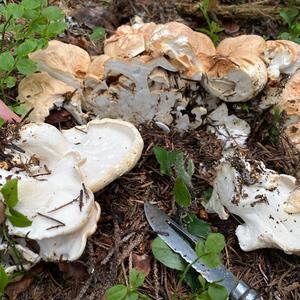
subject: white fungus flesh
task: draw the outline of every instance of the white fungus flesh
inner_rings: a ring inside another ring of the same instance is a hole
[[[72,150],[77,151],[86,159],[81,168],[84,180],[89,188],[95,192],[107,185],[115,179],[134,167],[141,155],[143,147],[143,141],[140,134],[136,128],[130,123],[119,120],[107,119],[89,121],[87,126],[76,127],[63,131],[63,135],[72,144]]]
[[[237,215],[243,220],[244,224],[237,226],[236,233],[240,246],[245,251],[249,251],[262,248],[278,248],[289,254],[296,254],[300,255],[300,212],[292,213],[288,208],[287,204],[296,187],[296,180],[294,177],[277,173],[265,167],[262,162],[254,161],[246,161],[239,155],[225,158],[217,170],[217,176],[214,182],[213,188],[213,193],[210,200],[206,205],[207,212],[216,212],[221,219],[227,219],[230,214]]]

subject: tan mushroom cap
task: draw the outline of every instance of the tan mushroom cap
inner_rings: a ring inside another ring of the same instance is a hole
[[[107,55],[103,54],[103,55],[92,57],[92,61],[90,65],[86,76],[86,80],[93,80],[99,81],[103,79],[105,75],[105,64],[111,57]]]
[[[209,67],[206,67],[206,75],[203,81],[204,87],[213,95],[227,102],[241,102],[248,101],[259,93],[263,89],[267,82],[267,74],[266,67],[263,61],[256,56],[249,55],[242,57],[230,57],[219,55],[208,57],[209,61]]]
[[[79,85],[77,81],[79,81],[85,77],[88,71],[89,66],[90,62],[90,56],[86,51],[79,47],[71,44],[67,44],[56,40],[52,40],[46,49],[36,51],[30,55],[30,59],[37,62],[39,70],[48,72],[52,76],[76,87]]]
[[[254,55],[259,56],[263,53],[265,46],[265,41],[261,36],[255,35],[239,35],[241,36],[227,38],[221,41],[217,48],[217,53],[226,56],[243,56]]]
[[[300,45],[297,44],[291,41],[285,40],[277,40],[273,41],[267,41],[266,44],[264,54],[264,60],[269,64],[268,69],[268,73],[270,78],[274,80],[278,79],[281,73],[287,74],[291,74],[295,73],[300,66]]]
[[[216,51],[215,47],[211,39],[206,35],[202,33],[193,31],[192,29],[185,25],[181,23],[175,22],[169,22],[162,26],[157,27],[153,32],[149,40],[147,40],[147,48],[155,52],[160,48],[160,44],[165,40],[170,40],[175,39],[182,36],[187,38],[187,41],[191,47],[191,49],[196,56],[200,53],[204,53],[208,55],[215,55]]]
[[[75,89],[61,81],[54,78],[50,76],[46,73],[42,72],[43,73],[36,73],[26,77],[20,83],[18,87],[18,95],[17,99],[22,103],[23,103],[28,110],[34,108],[29,116],[29,120],[36,122],[43,122],[48,115],[50,110],[54,108],[55,104],[62,104],[65,99],[64,94],[70,92],[74,92]]]

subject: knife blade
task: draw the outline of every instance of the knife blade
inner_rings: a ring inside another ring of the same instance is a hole
[[[193,243],[196,243],[198,239],[190,234],[184,229],[182,228],[158,208],[148,202],[144,202],[144,208],[145,214],[150,226],[158,235],[173,251],[177,253],[186,261],[209,282],[217,282],[225,287],[232,300],[255,300],[262,299],[255,291],[251,289],[242,281],[240,281],[223,265],[213,269],[207,268],[201,261],[196,254],[196,253],[187,240]]]

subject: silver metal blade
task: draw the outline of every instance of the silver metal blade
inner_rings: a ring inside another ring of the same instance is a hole
[[[166,214],[156,207],[148,202],[145,202],[144,207],[145,214],[150,225],[153,229],[159,236],[171,249],[177,253],[186,261],[191,264],[198,258],[194,250],[187,241],[176,232],[168,223],[173,222]],[[218,268],[210,269],[203,264],[200,259],[195,263],[191,266],[198,272],[209,282],[217,282],[222,285],[226,288],[229,294],[238,285],[238,281],[232,273],[226,269],[224,265],[219,266]]]

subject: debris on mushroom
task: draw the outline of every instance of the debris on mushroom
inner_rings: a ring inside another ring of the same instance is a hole
[[[221,99],[227,102],[244,102],[253,98],[263,89],[267,82],[267,74],[266,67],[263,61],[256,56],[252,56],[250,55],[241,57],[237,56],[232,56],[230,57],[219,55],[209,57],[210,60],[209,67],[206,71],[205,75],[203,79],[203,83],[208,92]]]
[[[20,83],[18,87],[18,100],[29,110],[33,108],[33,111],[28,115],[30,121],[37,122],[43,122],[52,109],[62,107],[71,113],[73,116],[80,124],[85,123],[85,116],[81,109],[81,98],[75,88],[65,83],[50,76],[46,72],[36,73],[26,77]]]
[[[86,51],[79,47],[71,44],[67,44],[56,40],[53,40],[49,42],[47,49],[39,50],[31,54],[30,55],[30,59],[36,62],[38,67],[39,71],[46,72],[51,76],[77,89],[81,87],[82,82],[86,75],[90,64],[90,56]]]
[[[72,145],[72,151],[78,151],[86,160],[81,169],[85,183],[92,191],[96,192],[113,181],[113,180],[127,172],[133,168],[141,156],[143,148],[143,141],[139,132],[132,124],[120,120],[106,119],[90,121],[86,126],[74,127],[70,129],[62,131],[63,135]]]
[[[226,150],[230,148],[238,146],[239,147],[244,148],[247,146],[246,142],[250,133],[251,129],[247,122],[239,118],[234,115],[228,115],[228,109],[225,103],[222,103],[220,106],[208,115],[207,120],[208,125],[207,128],[208,131],[214,133],[217,137],[219,139],[223,141],[223,149]]]
[[[281,73],[287,74],[291,74],[295,73],[300,66],[300,46],[292,41],[284,40],[276,40],[274,41],[267,41],[264,53],[264,59],[268,65],[268,75],[270,79],[275,81],[279,79]]]
[[[248,161],[241,157],[241,153],[230,157],[225,157],[219,166],[217,171],[217,175],[213,187],[213,193],[208,203],[205,205],[208,212],[216,212],[221,219],[228,219],[230,213],[239,216],[245,223],[238,226],[236,232],[242,250],[247,251],[263,248],[279,248],[289,254],[296,254],[300,255],[300,232],[299,227],[300,221],[299,206],[299,192],[295,193],[296,185],[296,178],[283,174],[279,174],[272,170],[266,168],[262,162],[256,161]]]

